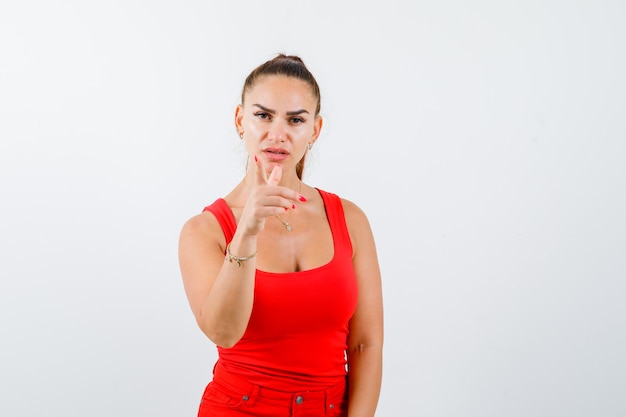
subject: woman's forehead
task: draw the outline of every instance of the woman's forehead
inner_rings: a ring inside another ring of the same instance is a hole
[[[310,85],[306,82],[297,78],[283,75],[268,75],[259,78],[252,87],[245,92],[245,98],[246,104],[252,104],[249,100],[260,99],[274,101],[289,101],[308,102],[312,102],[315,106],[317,100]]]

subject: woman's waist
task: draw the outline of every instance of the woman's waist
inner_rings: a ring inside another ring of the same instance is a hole
[[[261,387],[265,389],[289,394],[293,392],[322,390],[344,383],[347,375],[345,364],[339,364],[322,368],[311,368],[307,364],[301,365],[293,364],[288,367],[270,363],[264,363],[242,360],[233,360],[221,354],[214,368],[214,377],[219,379],[226,377],[232,380],[237,381],[238,385],[244,386],[248,384]]]

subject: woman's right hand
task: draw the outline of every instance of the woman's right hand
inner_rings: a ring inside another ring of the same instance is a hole
[[[266,170],[256,156],[254,156],[255,182],[252,187],[238,223],[238,230],[240,229],[245,233],[252,236],[258,235],[263,229],[267,218],[273,216],[279,216],[291,209],[295,209],[295,202],[299,200],[303,201],[298,193],[287,187],[279,185],[282,175],[282,169],[279,163],[272,168],[268,178]]]

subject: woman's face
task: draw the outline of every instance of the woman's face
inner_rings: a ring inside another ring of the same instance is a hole
[[[237,107],[235,117],[236,126],[239,132],[243,132],[247,150],[252,159],[256,155],[269,171],[275,164],[280,164],[284,172],[295,168],[296,164],[301,160],[309,145],[317,140],[322,126],[322,120],[320,116],[316,116],[317,98],[313,95],[311,87],[305,82],[296,78],[279,75],[261,77],[245,95],[244,104]]]

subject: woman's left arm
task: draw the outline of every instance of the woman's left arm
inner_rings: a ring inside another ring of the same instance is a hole
[[[356,310],[349,324],[348,349],[348,379],[349,388],[348,417],[374,417],[380,393],[382,377],[382,355],[384,326],[381,276],[374,239],[368,219],[361,209],[349,201],[343,200],[344,209],[353,247],[353,263],[358,285],[358,302]]]

